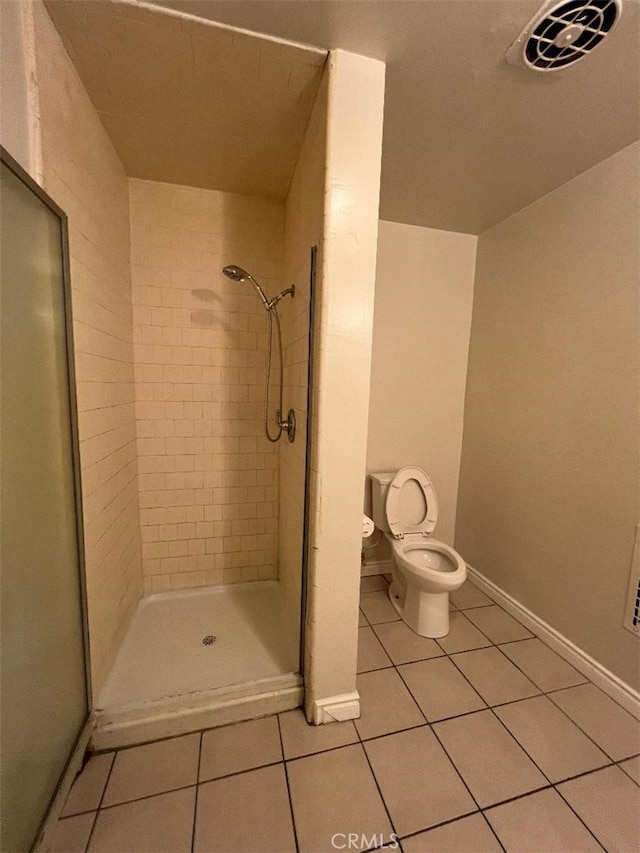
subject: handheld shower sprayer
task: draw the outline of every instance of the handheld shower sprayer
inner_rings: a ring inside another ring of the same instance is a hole
[[[239,266],[230,265],[224,267],[222,271],[227,277],[236,282],[248,281],[252,284],[269,316],[269,338],[267,371],[265,393],[264,424],[266,437],[271,442],[277,442],[283,431],[287,433],[290,442],[294,442],[296,427],[295,413],[292,408],[289,411],[285,421],[282,417],[283,371],[282,340],[279,316],[277,310],[277,304],[286,296],[295,297],[295,285],[290,286],[269,300],[261,287],[251,274]],[[268,423],[269,391],[272,357],[273,324],[275,319],[279,357],[279,406],[274,416],[279,431],[275,437],[271,436]]]
[[[270,300],[266,296],[262,288],[249,272],[238,266],[232,265],[224,267],[222,271],[229,278],[237,282],[249,281],[256,290],[263,305],[267,311],[271,311],[278,303],[281,299],[288,295],[295,296],[295,285],[292,285],[281,292]]]

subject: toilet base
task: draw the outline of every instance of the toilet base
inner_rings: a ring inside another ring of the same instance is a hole
[[[407,588],[404,594],[399,584],[394,580],[389,587],[388,592],[389,599],[401,618],[413,631],[421,636],[434,639],[446,636],[449,632],[449,592],[434,593],[415,588],[411,590]]]

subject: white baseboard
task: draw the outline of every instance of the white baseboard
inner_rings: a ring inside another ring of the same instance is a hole
[[[390,573],[392,568],[391,560],[385,559],[387,560],[367,560],[365,564],[361,568],[361,577]]]
[[[360,718],[360,702],[359,695],[355,690],[354,692],[331,697],[321,700],[310,700],[306,708],[307,720],[314,725],[319,725],[339,721],[343,721]]]
[[[640,694],[563,635],[467,563],[468,577],[482,590],[562,657],[634,716],[640,720]]]
[[[147,703],[117,708],[106,708],[95,711],[96,725],[91,741],[92,747],[97,750],[114,749],[233,723],[290,710],[303,705],[304,689],[300,675],[285,675],[254,683],[246,687],[225,688],[196,694],[188,694]]]
[[[69,793],[73,783],[82,766],[82,762],[90,740],[94,724],[93,714],[90,713],[76,744],[42,825],[33,848],[34,853],[46,853],[52,846],[52,836],[67,799]]]

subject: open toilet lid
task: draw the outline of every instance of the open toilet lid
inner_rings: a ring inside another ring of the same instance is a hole
[[[407,534],[416,533],[430,534],[437,523],[438,505],[434,487],[429,477],[422,469],[415,467],[404,467],[398,471],[388,487],[385,506],[388,525],[393,536],[398,539]],[[410,481],[415,481],[421,489],[426,509],[424,517],[415,524],[415,518],[407,519],[405,507],[402,500],[403,489]]]

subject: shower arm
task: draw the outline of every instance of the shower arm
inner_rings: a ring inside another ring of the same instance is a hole
[[[295,296],[295,284],[292,284],[291,286],[285,289],[280,293],[267,302],[265,303],[265,307],[270,311],[274,309],[281,300],[288,295]]]

